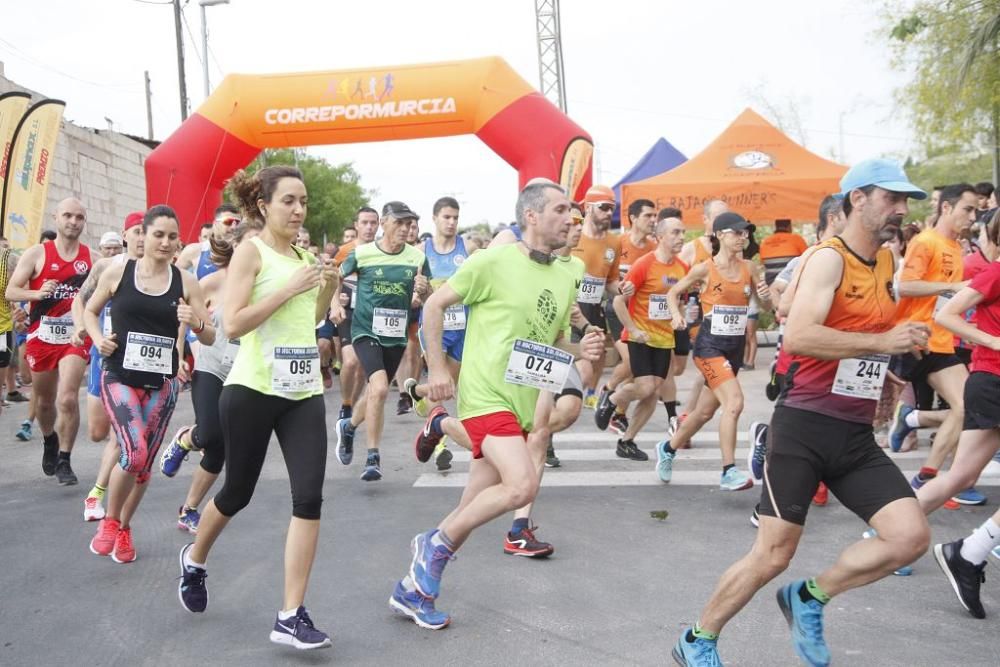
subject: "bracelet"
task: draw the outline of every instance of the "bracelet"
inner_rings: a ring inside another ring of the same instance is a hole
[[[204,320],[200,320],[200,327],[196,329],[192,327],[191,331],[196,335],[199,334],[203,332],[205,328],[205,322]]]

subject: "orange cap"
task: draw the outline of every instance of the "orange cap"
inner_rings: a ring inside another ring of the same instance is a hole
[[[610,187],[602,185],[592,185],[587,191],[584,198],[584,203],[587,204],[597,205],[607,203],[615,204],[615,195],[613,191]]]

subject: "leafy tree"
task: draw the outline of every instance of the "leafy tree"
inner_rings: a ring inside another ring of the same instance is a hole
[[[916,132],[929,155],[940,153],[942,149],[958,147],[990,155],[994,182],[1000,179],[1000,32],[1000,0],[919,0],[906,11],[898,0],[888,6],[886,21],[894,52],[893,64],[900,70],[912,73],[911,83],[897,92],[897,100],[910,111]]]
[[[297,166],[303,174],[309,197],[308,213],[305,225],[314,243],[322,244],[325,238],[331,241],[339,241],[344,228],[351,224],[355,212],[362,206],[369,205],[369,193],[360,184],[360,176],[349,162],[333,166],[323,158],[307,154],[304,149],[265,149],[246,169],[252,174],[264,166],[284,164]]]

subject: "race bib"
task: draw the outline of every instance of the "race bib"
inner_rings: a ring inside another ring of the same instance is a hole
[[[38,330],[38,335],[39,339],[46,343],[56,345],[62,345],[69,344],[73,333],[73,325],[72,316],[68,314],[61,317],[42,316]]]
[[[223,354],[222,365],[227,371],[231,369],[240,348],[240,339],[231,339],[233,340],[228,340]]]
[[[0,352],[6,352],[8,349],[7,339],[7,335],[8,334],[4,333],[0,335]]]
[[[936,300],[934,309],[933,314],[935,315],[944,308],[954,295],[954,292],[949,291],[938,295]]]
[[[879,400],[888,370],[888,366],[890,359],[889,355],[875,355],[844,359],[839,362],[831,393],[842,396],[872,400]]]
[[[604,292],[606,279],[588,275],[584,275],[579,288],[577,299],[578,303],[597,304],[601,302]]]
[[[573,359],[573,355],[554,347],[522,339],[516,339],[512,348],[505,373],[505,382],[531,387],[550,392],[561,392],[565,384]]]
[[[314,391],[319,390],[321,386],[321,378],[319,364],[319,352],[316,346],[308,347],[275,347],[273,354],[272,377],[272,390],[280,392],[291,392]]]
[[[672,320],[667,302],[667,295],[653,294],[649,296],[648,311],[648,318],[651,320]]]
[[[407,319],[407,310],[380,308],[375,308],[373,319],[373,331],[376,335],[394,338],[404,338],[405,334]]]
[[[463,305],[459,304],[448,307],[444,313],[444,331],[453,331],[464,330],[466,327],[466,311]]]
[[[745,335],[747,324],[748,306],[714,305],[712,312],[711,332],[713,335],[728,336],[741,336]]]
[[[123,367],[128,370],[166,375],[172,375],[172,353],[175,343],[175,338],[132,332],[128,332],[123,362]]]

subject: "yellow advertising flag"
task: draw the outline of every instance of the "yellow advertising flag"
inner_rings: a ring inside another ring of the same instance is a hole
[[[10,158],[9,177],[4,181],[2,229],[14,249],[24,249],[38,242],[40,235],[45,211],[47,192],[51,175],[50,164],[53,159],[65,104],[61,100],[46,99],[33,104],[22,118],[15,132]]]
[[[8,92],[0,95],[0,152],[0,189],[1,193],[6,176],[9,156],[16,127],[23,116],[30,100],[30,94],[22,92]]]

